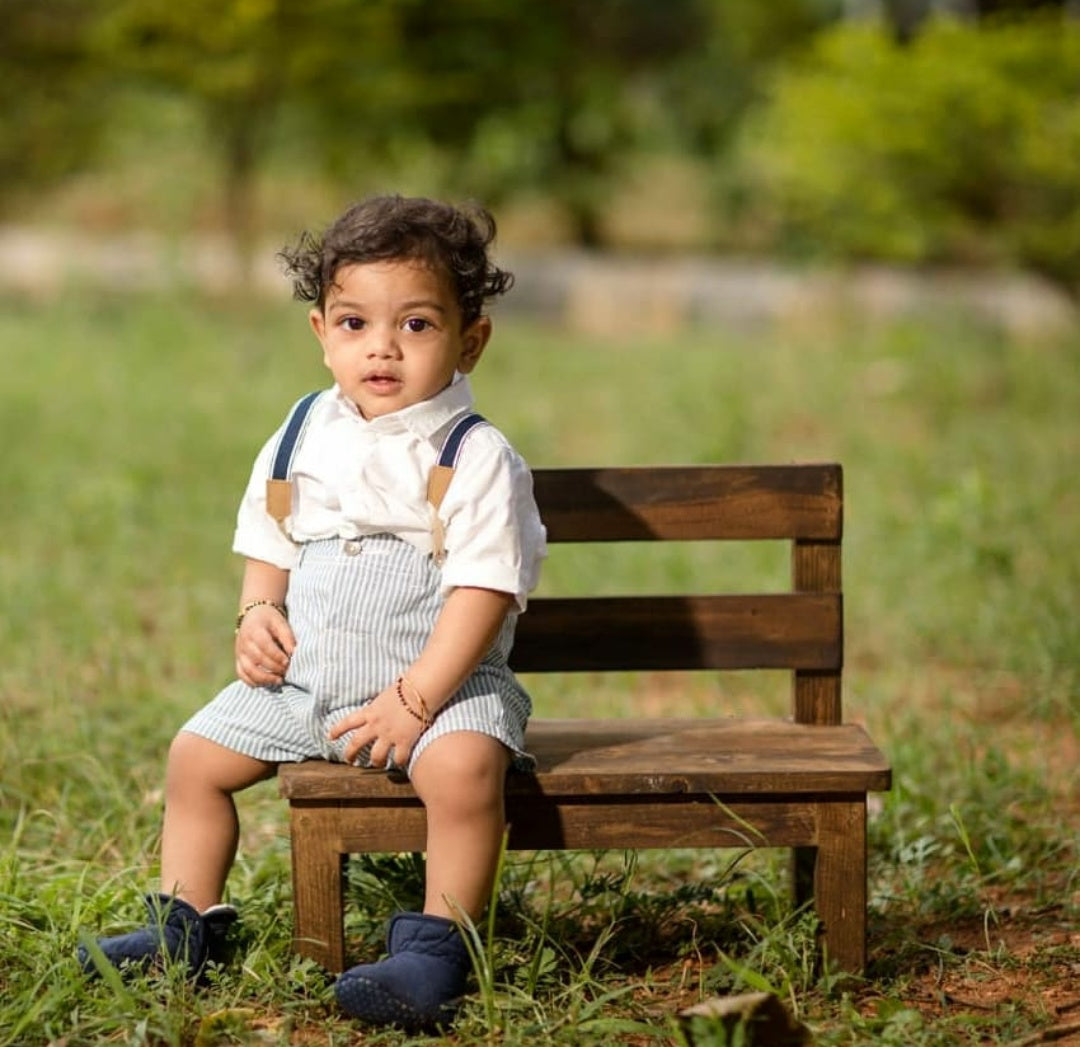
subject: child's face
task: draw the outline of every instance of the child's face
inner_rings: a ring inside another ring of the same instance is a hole
[[[310,311],[310,322],[323,349],[324,361],[344,394],[352,400],[366,420],[382,416],[431,398],[448,386],[455,371],[471,372],[490,336],[490,321],[483,316],[462,331],[460,310],[447,279],[423,263],[405,260],[346,265],[338,269],[323,308]]]

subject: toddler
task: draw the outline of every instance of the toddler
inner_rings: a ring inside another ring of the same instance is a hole
[[[504,779],[510,764],[529,765],[523,742],[531,702],[507,666],[515,622],[537,580],[546,545],[528,468],[501,433],[473,412],[469,379],[492,334],[484,303],[509,289],[513,277],[488,259],[496,223],[484,209],[466,211],[434,200],[374,197],[351,207],[320,236],[306,235],[281,255],[298,299],[313,303],[308,318],[335,384],[302,400],[260,452],[240,506],[233,549],[246,558],[235,635],[236,680],[183,726],[168,750],[159,893],[148,897],[148,926],[98,943],[107,960],[117,966],[181,958],[197,976],[236,911],[220,903],[239,837],[234,793],[274,774],[280,762],[320,758],[407,772],[427,814],[424,912],[395,914],[388,927],[388,958],[344,972],[335,986],[343,1010],[367,1022],[419,1029],[447,1022],[464,992],[470,963],[458,922],[479,917],[490,895],[504,830]],[[94,958],[82,950],[83,967],[94,969]]]

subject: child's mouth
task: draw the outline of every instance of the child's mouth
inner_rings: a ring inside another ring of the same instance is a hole
[[[396,377],[388,375],[370,375],[364,380],[366,384],[376,389],[384,391],[395,387],[400,384]]]

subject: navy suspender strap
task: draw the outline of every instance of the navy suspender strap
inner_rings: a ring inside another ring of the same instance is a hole
[[[316,391],[306,395],[294,405],[276,450],[271,472],[272,479],[288,479],[294,455],[308,421],[311,408],[322,392]]]
[[[486,419],[478,413],[470,413],[459,420],[453,427],[445,439],[439,455],[438,465],[452,469],[456,464],[464,439],[475,426],[486,423]]]
[[[266,483],[267,512],[281,525],[292,512],[292,488],[291,473],[292,463],[310,418],[310,411],[322,391],[316,391],[306,395],[297,402],[292,409],[276,448],[269,476]]]
[[[432,507],[433,557],[437,565],[441,566],[446,558],[444,525],[439,515],[439,509],[453,475],[465,438],[477,425],[486,424],[486,419],[476,413],[470,413],[457,421],[445,439],[436,464],[429,474],[427,493],[427,499]]]

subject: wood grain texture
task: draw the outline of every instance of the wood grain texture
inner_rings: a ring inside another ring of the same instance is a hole
[[[555,720],[543,719],[530,723],[525,743],[538,762],[535,774],[510,773],[507,780],[507,796],[542,795],[553,797],[628,797],[712,793],[720,795],[845,792],[887,789],[890,784],[889,763],[858,724],[818,727],[778,721],[671,719]],[[281,794],[291,799],[354,800],[417,802],[411,786],[402,776],[315,761],[282,767],[279,774]]]
[[[683,596],[640,596],[589,598],[535,598],[519,621],[511,662],[517,672],[554,672],[632,670],[838,669],[842,660],[842,610],[838,593],[806,594]]]
[[[344,969],[345,949],[343,921],[344,893],[344,861],[348,851],[341,846],[340,825],[337,809],[333,805],[293,806],[290,811],[294,905],[293,946],[297,954],[309,957],[333,972]]]
[[[821,465],[652,467],[593,469],[554,469],[534,471],[534,490],[551,542],[653,540],[755,540],[792,538],[838,540],[841,534],[842,474],[838,464]]]
[[[836,801],[820,804],[818,812],[818,842],[814,881],[815,909],[821,921],[821,929],[828,964],[843,971],[862,971],[866,961],[867,857],[865,797],[857,797],[846,803]]]

